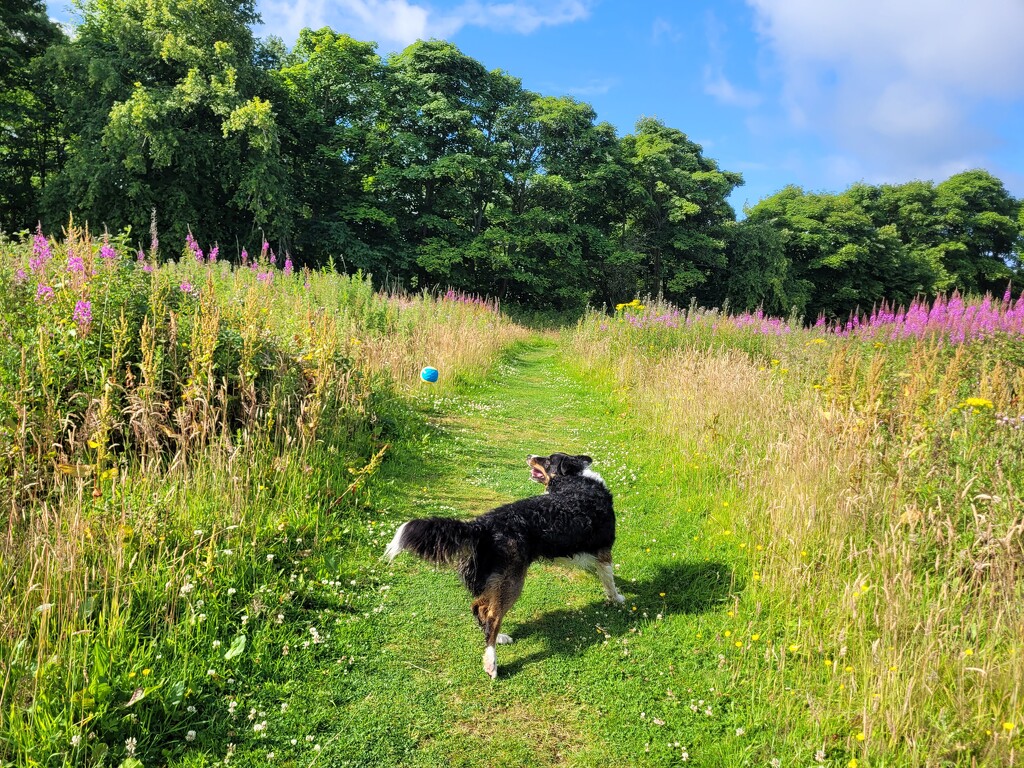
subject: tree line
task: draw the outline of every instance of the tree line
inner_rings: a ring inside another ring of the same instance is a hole
[[[622,136],[584,101],[530,92],[516,76],[486,67],[447,41],[420,41],[387,58],[374,45],[325,28],[303,30],[290,51],[278,38],[257,39],[251,28],[259,21],[253,0],[82,0],[79,22],[70,36],[48,20],[41,0],[0,0],[0,125],[0,231],[59,230],[69,217],[144,240],[155,209],[162,240],[181,244],[188,232],[230,254],[266,238],[301,264],[365,270],[379,282],[413,288],[441,285],[542,309],[577,310],[588,303],[612,305],[647,293],[686,303],[837,317],[884,300],[899,302],[940,292],[1001,290],[1020,274],[1021,204],[989,172],[970,170],[937,184],[856,185],[839,194],[816,194],[791,186],[755,204],[739,222],[727,198],[743,182],[740,174],[722,168],[683,132],[647,116]]]

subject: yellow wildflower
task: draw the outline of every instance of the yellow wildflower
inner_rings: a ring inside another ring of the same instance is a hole
[[[983,408],[992,409],[994,406],[992,401],[988,399],[979,397],[971,397],[964,400],[960,405],[960,407],[969,407],[975,409],[979,409]]]

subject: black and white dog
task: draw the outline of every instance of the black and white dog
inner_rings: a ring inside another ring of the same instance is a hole
[[[521,593],[529,564],[538,559],[567,559],[597,575],[609,600],[622,604],[625,599],[615,586],[611,552],[615,537],[615,517],[612,497],[600,475],[588,469],[592,462],[590,456],[555,453],[548,457],[528,456],[532,479],[545,485],[548,492],[498,507],[472,520],[461,520],[437,517],[411,520],[400,525],[384,554],[390,561],[405,549],[431,562],[453,564],[473,597],[472,611],[485,636],[484,669],[493,679],[497,676],[496,644],[510,644],[511,638],[499,632],[502,620]]]

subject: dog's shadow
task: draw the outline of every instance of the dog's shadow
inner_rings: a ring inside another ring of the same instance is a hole
[[[633,582],[620,582],[619,587],[626,599],[625,605],[613,605],[599,599],[579,609],[562,609],[547,613],[535,619],[520,623],[507,622],[509,631],[517,641],[538,637],[544,641],[545,649],[519,659],[512,659],[501,667],[501,675],[514,675],[530,664],[552,655],[568,656],[578,654],[582,647],[605,641],[605,634],[615,637],[624,635],[637,625],[638,620],[653,619],[659,614],[663,616],[701,614],[725,603],[730,595],[741,587],[734,583],[732,568],[721,562],[679,562],[660,566],[652,576]]]

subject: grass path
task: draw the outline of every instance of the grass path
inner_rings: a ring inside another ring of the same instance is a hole
[[[453,398],[424,398],[424,422],[417,446],[394,455],[374,484],[368,504],[374,515],[348,543],[341,572],[361,597],[350,615],[333,629],[328,651],[306,679],[284,684],[276,698],[290,701],[295,734],[316,734],[315,764],[342,766],[480,766],[615,765],[739,764],[751,741],[735,737],[744,724],[742,698],[733,696],[732,672],[706,640],[721,634],[741,567],[740,552],[705,534],[717,505],[728,501],[719,469],[695,450],[692,456],[665,456],[612,390],[576,376],[553,342],[538,339],[509,358],[491,380]],[[559,451],[589,453],[615,495],[618,518],[617,579],[627,601],[624,607],[607,606],[596,578],[581,571],[537,563],[530,571],[524,592],[503,625],[516,643],[499,648],[499,678],[491,682],[481,669],[482,638],[471,615],[467,594],[452,571],[435,568],[405,553],[391,566],[378,559],[398,522],[432,514],[475,515],[505,501],[539,492],[525,468],[526,454]],[[310,763],[296,751],[294,765]]]

